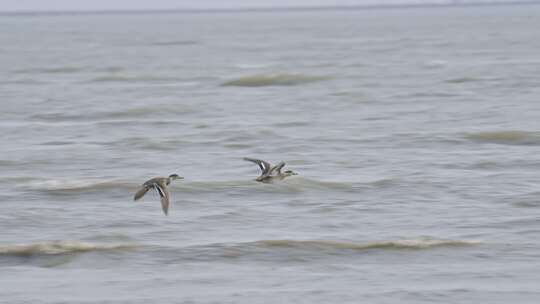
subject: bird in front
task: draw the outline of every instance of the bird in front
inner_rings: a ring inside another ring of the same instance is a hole
[[[150,189],[154,189],[159,194],[161,203],[162,209],[165,215],[168,215],[168,211],[170,203],[170,194],[167,187],[173,180],[180,179],[184,179],[176,174],[172,174],[168,177],[159,177],[153,178],[145,182],[139,190],[135,193],[134,200],[136,201],[143,197]]]

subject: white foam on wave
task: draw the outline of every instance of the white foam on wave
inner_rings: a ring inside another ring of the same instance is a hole
[[[124,180],[107,180],[90,178],[88,179],[57,179],[35,180],[30,181],[25,185],[33,190],[44,191],[69,191],[98,190],[118,188],[133,188],[137,187],[137,184],[128,182]]]
[[[129,243],[121,243],[103,244],[73,241],[52,241],[50,242],[34,243],[30,244],[0,245],[0,255],[23,256],[46,255],[54,255],[74,253],[80,253],[94,251],[127,250],[134,249],[140,246]]]
[[[476,245],[482,243],[478,241],[464,240],[427,239],[405,239],[401,240],[377,241],[372,242],[360,243],[345,241],[323,240],[266,240],[256,241],[255,244],[267,247],[282,247],[310,249],[358,250],[379,249],[428,249],[438,247],[459,247]]]

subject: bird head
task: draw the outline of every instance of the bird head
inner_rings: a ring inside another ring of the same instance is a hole
[[[182,179],[184,178],[176,174],[171,174],[169,177],[169,179],[174,180],[178,179]]]
[[[287,170],[283,172],[283,175],[288,176],[297,175],[299,174],[291,170]]]

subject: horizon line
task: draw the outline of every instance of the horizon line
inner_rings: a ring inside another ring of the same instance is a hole
[[[179,13],[193,14],[200,13],[235,13],[258,12],[290,12],[313,11],[363,10],[376,9],[403,9],[426,8],[463,7],[507,6],[522,5],[539,5],[540,1],[536,0],[523,0],[512,2],[491,2],[475,1],[466,3],[460,2],[435,3],[385,4],[347,5],[319,6],[310,6],[256,7],[222,8],[182,8],[160,9],[114,9],[92,10],[14,10],[0,11],[0,16],[39,16],[62,15],[83,15],[106,14],[139,14],[152,13],[156,14]]]

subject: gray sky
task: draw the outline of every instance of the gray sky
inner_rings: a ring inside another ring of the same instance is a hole
[[[234,8],[279,7],[302,6],[335,6],[358,5],[386,4],[419,3],[445,3],[452,2],[452,0],[341,0],[185,0],[181,1],[177,0],[0,0],[0,11],[32,11],[87,10],[134,10],[157,9],[209,9],[213,8],[220,9]],[[482,0],[478,1],[470,0],[457,0],[460,2],[486,2],[491,0]],[[494,0],[497,2],[512,2],[512,0]]]

